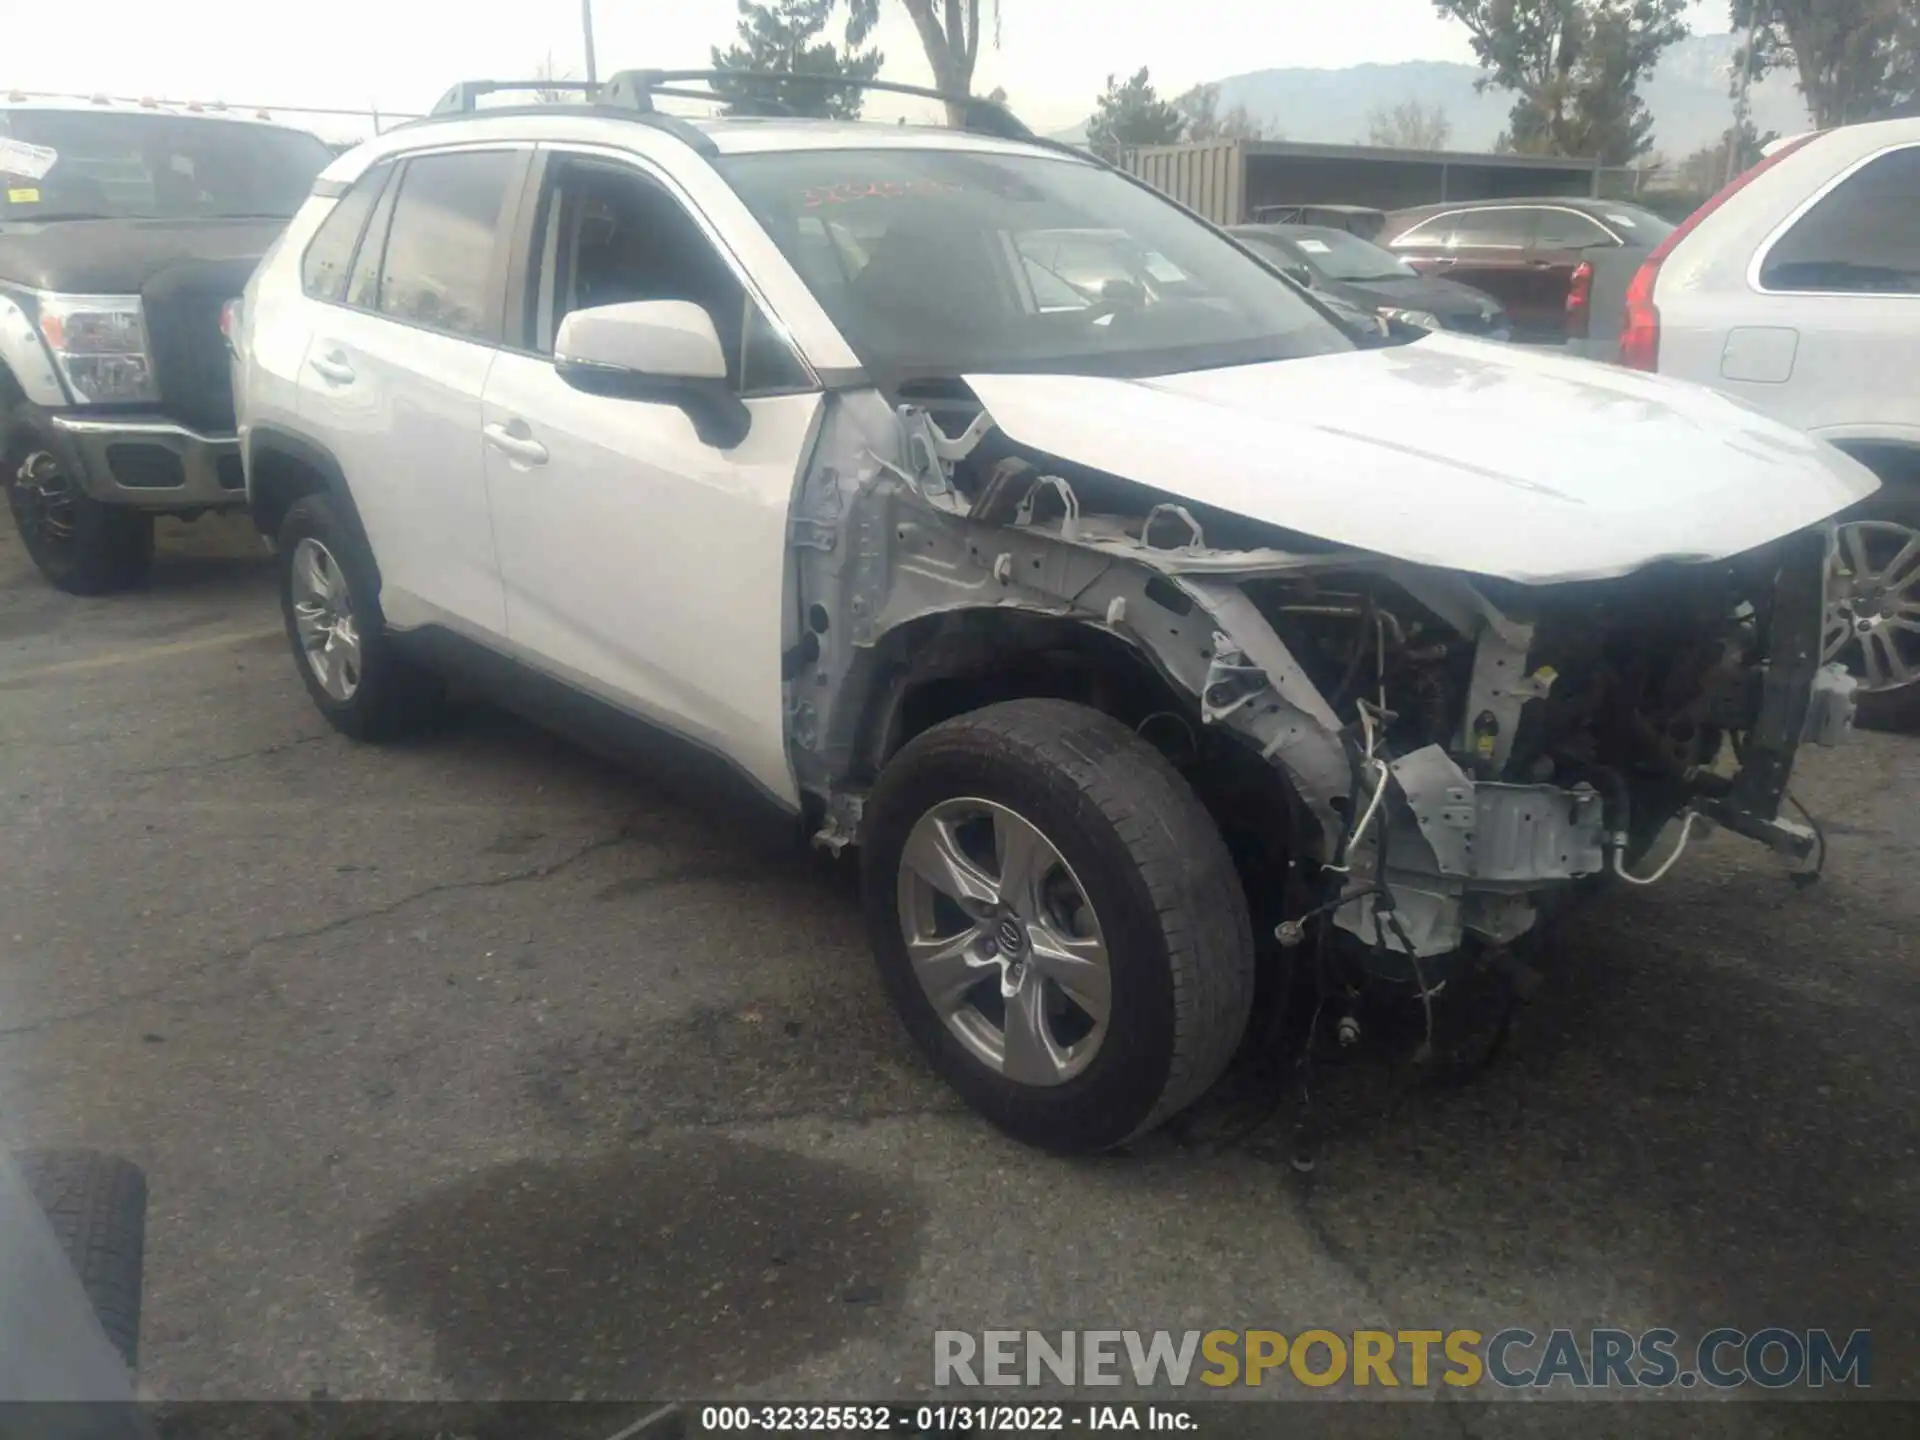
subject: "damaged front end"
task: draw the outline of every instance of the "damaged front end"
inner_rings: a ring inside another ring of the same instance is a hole
[[[1093,701],[1116,709],[1184,769],[1224,746],[1284,781],[1269,837],[1285,863],[1256,882],[1282,891],[1265,910],[1283,946],[1325,932],[1374,976],[1431,984],[1450,957],[1516,942],[1587,881],[1607,875],[1644,882],[1649,853],[1672,820],[1715,823],[1770,846],[1801,870],[1814,863],[1815,832],[1785,815],[1792,764],[1801,743],[1837,744],[1851,726],[1853,680],[1820,660],[1829,536],[1825,526],[1797,531],[1725,560],[1655,563],[1612,579],[1530,585],[1394,560],[1207,507],[1013,443],[959,384],[891,409],[874,393],[845,397],[831,413],[793,513],[797,603],[788,667],[789,733],[798,779],[824,806],[823,843],[837,847],[857,838],[862,793],[913,722],[913,701],[964,675],[991,695],[999,677],[1088,671]],[[1133,661],[1146,699],[1113,698],[1109,652]]]

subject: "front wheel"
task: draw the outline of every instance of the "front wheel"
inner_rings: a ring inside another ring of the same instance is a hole
[[[95,595],[139,587],[150,575],[154,548],[154,518],[147,512],[104,504],[86,494],[66,461],[29,435],[6,457],[6,482],[10,508],[25,549],[45,578],[58,588],[74,595]]]
[[[1245,895],[1221,835],[1193,791],[1159,752],[1102,712],[1059,700],[1023,700],[992,706],[934,727],[913,740],[886,768],[871,798],[862,843],[862,877],[869,934],[889,996],[910,1033],[935,1068],[971,1106],[1018,1139],[1060,1152],[1094,1152],[1118,1146],[1160,1124],[1200,1097],[1223,1072],[1245,1031],[1253,995],[1254,954]]]

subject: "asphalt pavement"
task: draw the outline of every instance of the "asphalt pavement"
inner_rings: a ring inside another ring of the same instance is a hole
[[[42,584],[7,526],[0,559],[0,1140],[114,1149],[146,1167],[151,1195],[142,1385],[170,1398],[874,1397],[926,1393],[935,1329],[1569,1327],[1872,1327],[1875,1395],[1920,1399],[1919,947],[1920,739],[1872,735],[1805,759],[1798,787],[1832,840],[1826,879],[1802,890],[1756,847],[1715,834],[1660,888],[1608,897],[1562,938],[1503,1058],[1464,1089],[1433,1093],[1378,1056],[1323,1070],[1315,1089],[1326,1139],[1310,1176],[1290,1165],[1292,1113],[1244,1084],[1124,1156],[1070,1163],[1023,1150],[970,1117],[920,1064],[887,1011],[867,957],[851,881],[825,858],[750,847],[700,809],[481,705],[461,705],[444,735],[394,748],[361,748],[327,730],[306,698],[282,638],[268,565],[244,524],[209,519],[166,528],[154,587],[142,595],[76,600]],[[1576,1407],[1618,1433],[1838,1434],[1835,1407],[1757,1407],[1745,1391],[1720,1405]],[[1394,1413],[1390,1433],[1563,1434],[1573,1409],[1442,1399]],[[1844,1407],[1855,1432],[1914,1433],[1889,1407]],[[1317,1421],[1379,1431],[1384,1407],[1365,1405]]]

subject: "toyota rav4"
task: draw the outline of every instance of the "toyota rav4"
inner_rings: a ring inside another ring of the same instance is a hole
[[[478,87],[334,162],[248,286],[236,331],[240,425],[253,517],[277,548],[286,631],[313,703],[344,733],[376,741],[426,725],[450,676],[477,678],[508,702],[624,752],[657,754],[661,734],[745,785],[832,851],[856,848],[880,977],[912,1038],[969,1102],[1015,1135],[1062,1150],[1111,1148],[1185,1108],[1217,1079],[1247,1032],[1259,964],[1311,973],[1329,1007],[1378,991],[1429,1010],[1453,977],[1506,956],[1588,881],[1658,878],[1699,821],[1717,823],[1811,866],[1817,844],[1786,793],[1798,746],[1848,730],[1854,682],[1820,660],[1831,517],[1876,486],[1857,463],[1708,389],[1445,334],[1362,347],[1266,261],[1144,185],[975,101],[948,127],[660,114],[653,101],[698,77],[627,71],[582,105],[477,108]],[[1117,236],[1097,286],[1046,271],[1047,235]]]

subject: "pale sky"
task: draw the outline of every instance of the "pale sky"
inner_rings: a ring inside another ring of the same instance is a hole
[[[0,53],[0,87],[257,104],[424,111],[451,83],[464,78],[523,78],[551,52],[556,71],[583,74],[579,0],[279,0],[66,0],[60,4],[13,0]],[[1473,61],[1462,27],[1437,17],[1427,0],[1003,0],[1002,47],[984,45],[974,87],[979,94],[1004,84],[1015,112],[1042,132],[1067,127],[1086,117],[1108,73],[1128,74],[1145,62],[1163,95],[1201,81],[1281,65],[1330,68],[1418,59]],[[704,66],[710,45],[730,42],[736,17],[735,0],[593,0],[598,70]],[[898,0],[882,0],[886,78],[931,83],[916,36]],[[1725,30],[1723,1],[1696,6],[1696,29]],[[353,134],[358,127],[309,120],[326,133]]]

